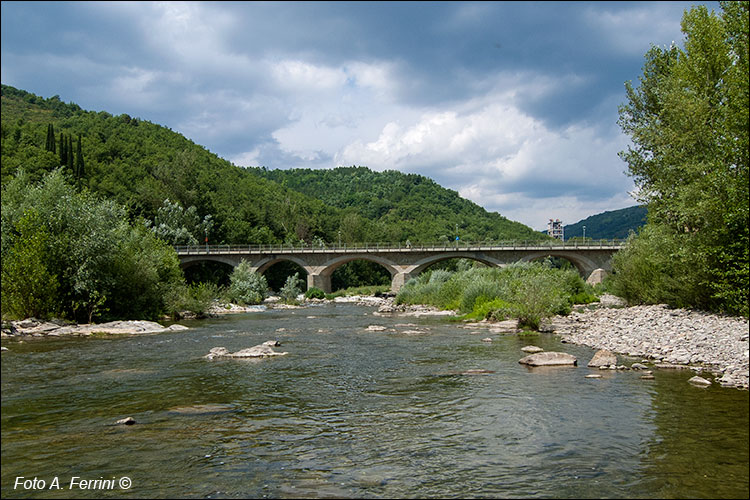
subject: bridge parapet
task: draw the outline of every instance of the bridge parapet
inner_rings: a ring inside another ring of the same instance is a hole
[[[575,240],[566,242],[561,240],[545,241],[518,241],[438,243],[420,243],[416,244],[396,243],[362,243],[338,245],[313,246],[273,244],[263,245],[209,245],[175,246],[178,255],[230,254],[234,253],[249,254],[292,253],[363,253],[378,252],[465,251],[520,250],[539,250],[543,249],[554,250],[574,249],[589,250],[606,248],[619,250],[624,244],[624,240],[614,239],[580,242]]]

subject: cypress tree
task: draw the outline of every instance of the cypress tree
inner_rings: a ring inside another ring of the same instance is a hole
[[[82,178],[84,175],[84,163],[82,153],[82,137],[79,133],[77,148],[76,160],[75,165],[75,172],[77,178]]]
[[[66,152],[67,141],[66,141],[63,132],[60,133],[59,145],[60,165],[67,165],[67,150]]]
[[[68,135],[67,140],[66,154],[67,156],[67,166],[70,171],[73,171],[74,161],[74,155],[72,141],[72,137]]]
[[[48,124],[47,136],[46,141],[45,149],[53,153],[56,153],[56,143],[54,131],[54,128],[52,124]]]

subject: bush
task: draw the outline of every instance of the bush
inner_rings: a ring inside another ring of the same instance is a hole
[[[302,287],[305,285],[299,277],[299,273],[295,273],[293,276],[289,276],[286,281],[279,294],[282,302],[288,304],[297,304],[298,302],[297,298],[302,292]]]
[[[198,318],[202,318],[208,315],[209,310],[216,300],[222,295],[222,291],[220,287],[213,283],[208,282],[189,285],[174,286],[168,293],[165,298],[165,306],[168,313],[175,319],[180,318],[186,312],[191,313]]]
[[[308,299],[325,299],[326,295],[324,291],[319,288],[315,287],[312,287],[305,292],[305,298]]]
[[[251,265],[243,259],[233,271],[230,277],[230,285],[228,291],[228,296],[229,300],[240,305],[251,305],[261,303],[268,295],[268,284],[265,277],[261,274],[252,271]]]

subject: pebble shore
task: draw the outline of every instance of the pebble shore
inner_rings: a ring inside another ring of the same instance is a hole
[[[562,341],[610,351],[625,355],[653,360],[656,364],[686,366],[711,372],[716,376],[716,382],[724,386],[748,389],[749,367],[748,334],[750,327],[748,319],[718,315],[683,309],[672,309],[665,305],[649,305],[617,308],[605,307],[576,311],[565,317],[557,316],[546,324],[545,330],[560,335]]]

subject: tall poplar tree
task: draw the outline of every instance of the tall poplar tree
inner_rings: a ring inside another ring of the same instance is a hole
[[[620,126],[631,137],[633,146],[620,153],[639,188],[640,201],[648,203],[648,224],[632,252],[616,260],[617,281],[628,290],[630,302],[664,301],[671,304],[748,315],[748,248],[749,244],[748,143],[748,2],[721,2],[723,12],[719,15],[700,5],[685,12],[681,23],[685,38],[684,49],[652,47],[647,54],[639,88],[626,83],[628,103],[620,107]],[[680,280],[670,280],[658,275],[678,276]]]

